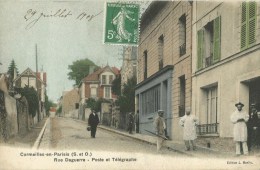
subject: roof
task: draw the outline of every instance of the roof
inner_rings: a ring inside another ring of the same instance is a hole
[[[22,77],[26,76],[29,77],[36,77],[36,73],[34,72],[28,67],[27,69],[17,76],[17,77],[14,81],[14,82],[21,78]],[[45,81],[40,79],[40,74],[39,77],[37,73],[37,79],[42,83],[46,85],[46,72],[45,75]],[[43,78],[44,80],[44,75]]]
[[[146,27],[153,19],[156,15],[160,13],[160,10],[169,2],[167,1],[153,1],[148,7],[145,11],[141,17],[140,28],[140,32],[142,32]]]
[[[111,67],[107,65],[107,66],[104,67],[99,69],[96,71],[90,74],[83,79],[82,78],[82,82],[91,81],[99,81],[99,75],[105,71],[108,70],[112,71],[115,75],[119,75],[120,74],[120,70],[119,69],[115,67]]]

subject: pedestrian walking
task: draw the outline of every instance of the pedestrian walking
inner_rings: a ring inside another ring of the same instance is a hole
[[[95,111],[93,110],[92,110],[90,115],[89,116],[88,122],[88,126],[90,126],[91,130],[90,129],[91,133],[91,137],[94,138],[95,138],[97,126],[99,123],[99,118]]]
[[[191,115],[191,111],[190,108],[186,108],[185,113],[185,115],[180,119],[179,123],[183,128],[183,139],[186,147],[186,151],[189,151],[191,149],[191,145],[193,150],[196,150],[195,139],[197,138],[196,129],[196,125],[198,125],[198,118],[193,115]]]
[[[236,111],[232,113],[231,117],[231,121],[234,125],[233,133],[233,137],[236,144],[236,154],[237,156],[241,155],[240,144],[241,143],[242,143],[243,151],[243,155],[248,155],[247,137],[247,127],[246,122],[248,121],[249,117],[249,115],[244,111],[242,109],[244,106],[244,104],[240,102],[238,103],[237,103],[234,105],[238,108],[237,109]]]
[[[164,113],[164,111],[162,110],[158,110],[158,115],[155,119],[154,124],[156,131],[156,135],[160,135],[157,138],[157,152],[159,152],[163,144],[163,141],[166,140],[162,138],[165,137],[165,133],[166,125],[163,117]],[[161,136],[163,137],[160,137]]]
[[[258,148],[259,147],[259,143],[260,125],[260,119],[258,117],[258,113],[255,104],[251,104],[251,111],[249,115],[249,119],[247,124],[248,130],[248,146],[250,151],[254,151],[253,150]]]
[[[130,112],[128,118],[128,130],[129,134],[132,134],[132,132],[134,124],[134,117],[133,113]]]

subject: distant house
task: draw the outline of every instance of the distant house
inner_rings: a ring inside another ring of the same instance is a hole
[[[29,68],[27,68],[27,69],[17,76],[13,81],[13,85],[15,89],[23,88],[26,86],[32,87],[36,90],[38,90],[39,99],[41,103],[40,105],[40,109],[41,113],[40,120],[45,114],[44,104],[45,102],[45,95],[47,83],[47,77],[46,72],[38,72],[37,74]],[[36,84],[37,82],[37,86]],[[39,88],[36,88],[37,87]]]
[[[86,102],[89,98],[100,99],[98,98],[106,99],[114,101],[117,97],[116,95],[112,93],[112,81],[117,77],[115,76],[119,76],[120,72],[116,67],[111,67],[107,65],[106,67],[101,68],[90,74],[83,79],[82,80],[79,86],[80,103],[79,105],[80,109],[79,113],[80,119],[85,119],[85,117],[86,111],[85,113]]]
[[[78,118],[78,114],[79,102],[80,98],[79,96],[79,92],[78,88],[75,88],[71,90],[66,92],[67,93],[63,93],[62,102],[61,100],[62,108],[62,116],[69,117]]]
[[[85,103],[86,99],[93,98],[97,99],[98,98],[110,99],[114,100],[118,97],[117,96],[113,94],[111,89],[112,85],[112,82],[120,73],[119,69],[115,68],[117,67],[111,67],[107,65],[106,67],[101,68],[85,77],[81,82],[79,86],[80,91],[80,95],[81,103]]]

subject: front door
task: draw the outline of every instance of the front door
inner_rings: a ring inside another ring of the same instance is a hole
[[[250,81],[249,88],[249,105],[254,104],[252,103],[256,104],[256,108],[259,112],[260,110],[260,78],[259,78],[255,80],[254,79],[251,83]]]

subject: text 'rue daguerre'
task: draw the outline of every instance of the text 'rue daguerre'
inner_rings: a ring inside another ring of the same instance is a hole
[[[100,11],[94,14],[90,14],[86,12],[81,12],[77,14],[72,14],[74,13],[70,10],[66,9],[60,9],[53,11],[48,12],[38,11],[34,9],[28,9],[25,14],[24,17],[25,20],[27,24],[25,29],[29,29],[36,25],[40,20],[46,19],[50,19],[54,18],[59,19],[65,19],[72,18],[76,20],[82,21],[86,21],[90,22],[91,21],[96,17],[102,13],[104,11]]]

